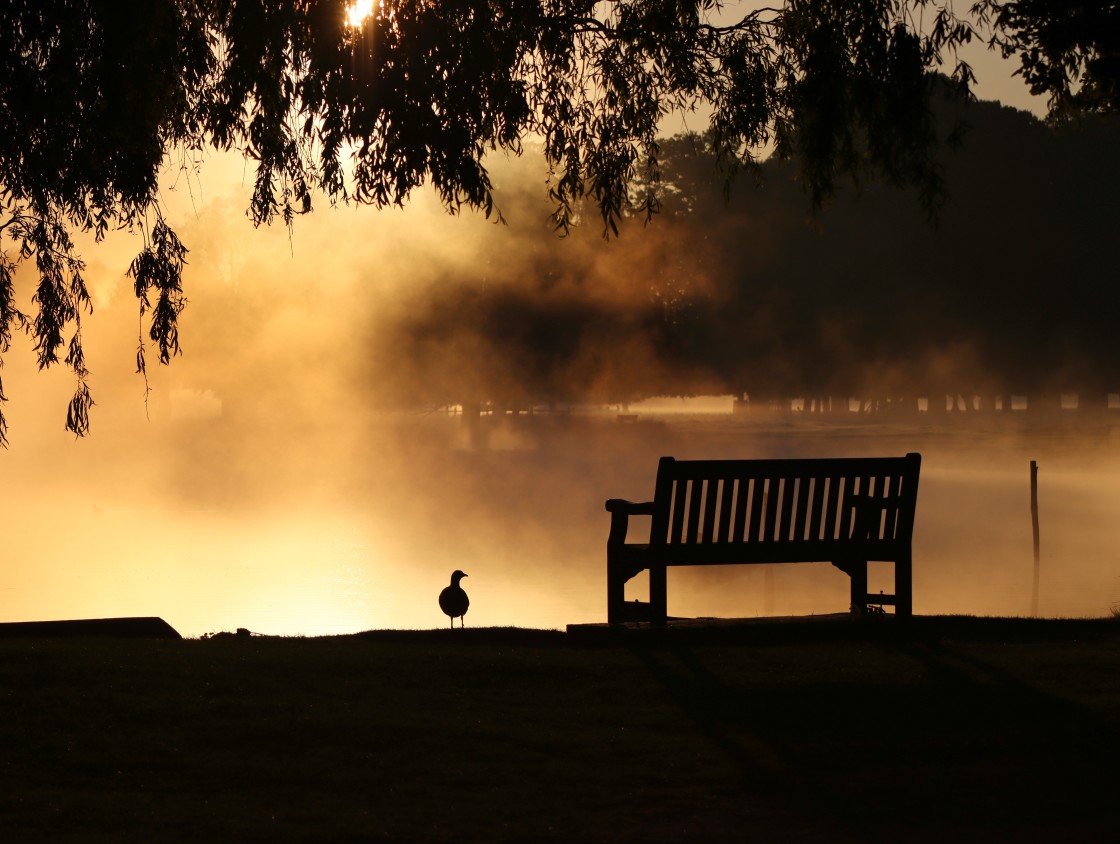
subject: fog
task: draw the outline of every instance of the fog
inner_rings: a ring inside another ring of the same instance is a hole
[[[658,455],[705,458],[924,453],[915,536],[914,612],[1029,615],[1033,564],[1029,500],[1029,459],[1040,462],[1041,580],[1039,611],[1046,616],[1102,616],[1120,600],[1119,540],[1114,527],[1120,516],[1120,454],[1100,441],[1073,446],[1042,436],[998,438],[945,429],[818,425],[798,418],[779,424],[722,414],[640,412],[625,422],[611,412],[482,417],[489,447],[476,449],[461,416],[442,413],[330,416],[291,433],[281,419],[257,420],[244,429],[219,417],[141,422],[119,440],[99,433],[87,442],[66,444],[50,478],[8,455],[6,477],[19,479],[19,496],[9,497],[3,620],[142,615],[160,615],[187,636],[242,627],[263,633],[311,635],[390,627],[439,627],[445,622],[434,600],[454,568],[465,570],[472,603],[466,624],[552,627],[605,620],[605,497],[649,498]],[[828,564],[671,570],[668,607],[673,615],[741,617],[845,612],[847,578]],[[870,588],[891,592],[890,572],[873,565]],[[640,579],[631,583],[629,597],[643,597]]]
[[[884,396],[901,384],[938,404],[928,387],[1013,389],[988,379],[994,346],[980,319],[911,321],[939,303],[940,277],[900,283],[884,269],[866,289],[898,306],[876,312],[890,330],[869,333],[859,312],[815,311],[810,332],[803,315],[852,288],[863,262],[823,269],[785,229],[792,214],[788,193],[747,208],[748,229],[717,226],[700,232],[670,215],[605,242],[594,218],[565,240],[548,231],[539,163],[528,158],[494,166],[505,226],[468,214],[451,218],[423,191],[405,212],[320,208],[293,229],[255,230],[245,217],[241,165],[220,157],[207,164],[208,180],[167,183],[169,217],[188,247],[187,306],[181,324],[184,355],[167,367],[149,367],[151,393],[133,369],[140,327],[125,272],[139,242],[125,232],[86,252],[96,312],[83,326],[94,400],[92,436],[76,441],[62,429],[72,378],[64,371],[37,372],[29,342],[16,342],[3,367],[11,448],[0,455],[6,527],[0,621],[158,614],[186,636],[244,627],[261,633],[313,635],[375,628],[444,626],[435,598],[454,568],[465,570],[472,605],[465,624],[551,627],[606,620],[607,497],[649,498],[659,456],[728,458],[924,454],[914,542],[915,613],[1029,614],[1033,567],[1028,461],[1040,461],[1041,614],[1055,616],[1104,616],[1120,599],[1117,410],[1060,427],[930,414],[888,424],[863,413],[822,420],[807,414],[731,414],[729,401],[640,403],[649,396],[725,394],[743,380],[773,390],[877,390]],[[671,570],[668,609],[673,615],[738,617],[845,612],[848,578],[827,564]],[[1067,295],[1065,313],[1094,313],[1095,335],[1057,370],[1087,355],[1094,388],[1114,389],[1115,340],[1102,306]],[[843,227],[818,236],[813,247],[830,256],[845,239]],[[465,403],[485,408],[474,424],[446,408]],[[1045,329],[1049,299],[1041,296],[1030,325]],[[891,591],[890,574],[872,570],[871,590]],[[870,336],[873,355],[850,355],[859,336]],[[887,266],[906,250],[896,241],[877,260]],[[788,274],[797,269],[821,285],[803,287]],[[29,312],[30,278],[19,281]],[[903,357],[898,344],[922,337]]]

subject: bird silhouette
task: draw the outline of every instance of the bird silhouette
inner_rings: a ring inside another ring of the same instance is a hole
[[[450,617],[452,630],[454,626],[454,618],[459,617],[461,621],[461,628],[464,623],[463,619],[469,607],[469,599],[466,592],[460,586],[460,580],[468,575],[459,570],[452,572],[450,584],[442,590],[439,596],[439,605],[442,611]]]

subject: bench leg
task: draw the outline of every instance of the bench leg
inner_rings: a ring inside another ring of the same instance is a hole
[[[865,616],[867,612],[868,566],[867,561],[859,560],[847,563],[847,571],[851,580],[850,590],[851,602],[851,613]]]
[[[895,573],[896,617],[901,618],[912,618],[912,561],[909,555],[895,562]]]
[[[608,602],[607,613],[609,625],[624,622],[625,588],[625,579],[620,565],[613,563],[608,559],[608,573],[607,596]]]
[[[663,626],[667,623],[667,566],[654,566],[649,569],[650,608],[651,620],[653,624]]]

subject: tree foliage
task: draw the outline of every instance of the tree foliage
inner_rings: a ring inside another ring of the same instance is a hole
[[[999,48],[1005,57],[1017,56],[1021,65],[1018,71],[1034,94],[1047,95],[1052,116],[1065,118],[1085,111],[1114,113],[1120,109],[1120,3],[1097,0],[980,0],[973,9],[978,21],[990,25],[992,46]]]
[[[240,150],[256,167],[248,214],[260,225],[310,212],[315,197],[382,206],[404,204],[415,188],[429,183],[452,213],[465,206],[496,214],[485,158],[493,150],[520,153],[527,138],[543,145],[554,224],[563,233],[577,221],[585,201],[596,209],[608,234],[628,212],[649,215],[658,210],[658,126],[671,110],[705,109],[721,165],[729,172],[756,165],[757,150],[768,145],[797,164],[815,204],[828,197],[839,177],[870,172],[918,189],[930,208],[940,197],[929,103],[931,75],[978,31],[942,0],[786,0],[779,7],[729,6],[710,0],[384,0],[356,23],[346,0],[9,0],[0,16],[0,274],[0,355],[20,330],[31,333],[41,368],[63,360],[78,380],[65,425],[79,436],[88,430],[91,401],[80,323],[92,310],[72,234],[124,227],[144,233],[145,247],[129,269],[147,328],[136,361],[145,373],[145,344],[154,343],[163,364],[179,353],[178,317],[186,302],[181,279],[188,251],[164,221],[157,195],[158,175],[169,160],[209,148]],[[1024,56],[1024,73],[1033,88],[1051,90],[1062,104],[1071,98],[1049,69],[1075,66],[1104,80],[1111,56],[1079,29],[1053,53],[1048,45],[1057,2],[984,0],[975,11],[994,28],[993,44]],[[39,278],[31,316],[19,310],[13,284],[16,267],[32,260]],[[967,65],[955,62],[950,75],[965,90],[973,79]],[[1107,92],[1093,97],[1094,108],[1114,108]],[[7,429],[0,413],[0,445]]]

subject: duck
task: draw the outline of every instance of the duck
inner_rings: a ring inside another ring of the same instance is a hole
[[[450,584],[441,591],[438,599],[441,610],[450,617],[452,630],[454,626],[454,618],[459,617],[461,622],[460,627],[465,623],[463,619],[469,607],[469,599],[467,594],[460,586],[461,579],[468,576],[460,570],[455,570],[451,576]]]

